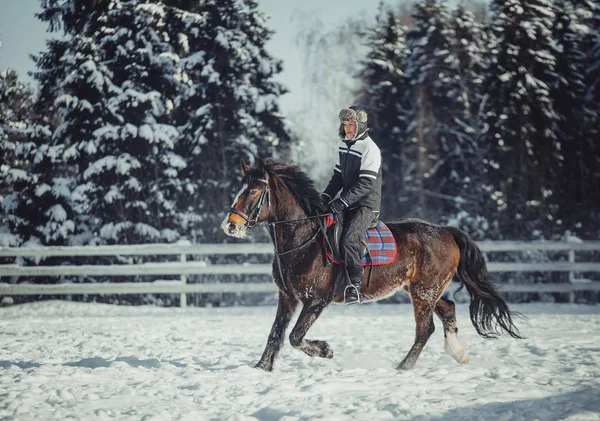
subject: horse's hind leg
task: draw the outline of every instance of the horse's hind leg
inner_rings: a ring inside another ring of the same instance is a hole
[[[398,365],[397,369],[407,370],[413,368],[422,350],[429,338],[433,333],[435,329],[433,321],[433,310],[434,304],[431,299],[424,299],[420,298],[411,292],[411,296],[413,303],[416,326],[416,335],[414,344],[402,362]]]
[[[469,358],[466,347],[458,338],[457,333],[456,319],[454,302],[443,297],[441,297],[435,307],[435,312],[442,322],[444,327],[445,347],[445,351],[461,364],[465,364],[468,363]]]
[[[304,339],[307,332],[319,316],[327,304],[320,301],[314,301],[312,302],[305,303],[297,322],[290,335],[290,342],[292,346],[301,350],[311,357],[316,356],[327,358],[332,358],[334,353],[325,341],[313,340],[308,340]]]
[[[255,367],[260,368],[266,371],[272,371],[274,359],[281,348],[283,344],[285,331],[290,321],[297,306],[298,302],[295,297],[284,292],[280,291],[279,294],[278,307],[276,317],[269,335],[266,347],[260,360]]]

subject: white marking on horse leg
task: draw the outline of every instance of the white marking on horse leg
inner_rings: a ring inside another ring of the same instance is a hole
[[[456,332],[445,331],[445,351],[455,359],[458,363],[463,364],[467,364],[469,360],[469,356],[465,345],[459,340]]]

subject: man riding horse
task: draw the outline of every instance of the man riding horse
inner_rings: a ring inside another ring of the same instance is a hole
[[[273,281],[279,290],[277,312],[262,356],[256,367],[271,372],[276,355],[284,343],[286,330],[300,304],[302,309],[289,336],[291,345],[312,357],[333,358],[333,350],[326,341],[306,338],[306,334],[328,305],[346,301],[340,290],[336,291],[334,268],[324,257],[323,217],[324,207],[322,196],[315,188],[312,180],[300,167],[283,163],[272,158],[265,160],[258,158],[255,167],[242,163],[243,176],[232,204],[221,225],[227,235],[243,239],[254,226],[267,225],[272,236],[275,254],[272,267]],[[443,293],[453,278],[466,288],[470,297],[469,311],[471,321],[478,334],[485,338],[495,337],[503,332],[515,338],[522,337],[513,322],[514,316],[493,283],[482,252],[469,235],[455,227],[441,226],[415,219],[407,219],[385,223],[392,236],[395,252],[391,261],[374,267],[370,281],[363,284],[360,298],[365,301],[378,301],[401,289],[409,294],[414,310],[416,329],[414,342],[409,352],[399,364],[397,369],[407,370],[413,368],[426,343],[435,330],[433,315],[439,316],[444,330],[445,349],[459,364],[467,364],[469,357],[466,346],[458,339],[455,306]],[[381,159],[378,150],[365,135],[367,115],[353,108],[354,113],[343,110],[342,115],[342,129],[345,121],[356,124],[357,136],[352,130],[352,124],[348,124],[349,140],[340,158],[328,195],[334,196],[338,189],[343,190],[338,202],[332,199],[331,206],[360,227],[348,230],[362,234],[378,208]],[[346,250],[346,261],[352,264],[353,284],[359,287],[358,258]],[[357,166],[361,157],[354,184],[344,184],[352,165]],[[350,241],[360,242],[350,234]]]
[[[339,132],[340,140],[338,150],[338,157],[332,177],[322,195],[323,200],[331,212],[343,223],[344,229],[342,236],[340,252],[348,273],[350,284],[345,293],[345,300],[346,304],[360,303],[360,291],[364,270],[361,264],[361,254],[366,230],[377,222],[380,210],[382,178],[381,154],[378,147],[368,134],[366,110],[354,106],[340,110],[339,116],[340,122]],[[341,189],[341,195],[335,197]]]

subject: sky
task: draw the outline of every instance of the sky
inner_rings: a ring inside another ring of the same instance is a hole
[[[303,102],[303,60],[302,53],[295,41],[304,20],[309,19],[320,19],[324,28],[333,29],[346,18],[360,16],[372,21],[382,0],[259,0],[259,9],[271,17],[269,24],[275,32],[271,40],[267,45],[268,51],[275,57],[283,60],[283,72],[275,78],[291,91],[282,97],[280,103],[282,110],[285,114],[291,113],[296,109],[296,105]],[[43,50],[45,41],[50,35],[46,31],[46,25],[33,16],[40,11],[40,0],[0,0],[0,40],[3,44],[0,50],[0,72],[9,68],[16,70],[21,77],[32,82],[25,74],[34,69],[34,64],[29,56]]]

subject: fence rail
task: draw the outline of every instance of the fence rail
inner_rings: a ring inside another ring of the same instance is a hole
[[[179,275],[179,280],[169,281],[114,283],[66,283],[51,285],[0,283],[0,295],[52,295],[101,294],[147,294],[151,293],[180,294],[182,306],[186,306],[186,293],[212,293],[277,292],[273,283],[187,283],[187,275],[256,274],[269,276],[272,272],[272,264],[211,264],[200,261],[187,261],[188,255],[273,255],[273,245],[266,243],[253,244],[239,244],[201,244],[197,245],[161,244],[66,247],[0,248],[0,257],[111,256],[153,256],[180,255],[180,262],[159,262],[138,264],[37,266],[0,265],[0,278],[30,276],[129,276],[152,275],[158,276]],[[575,272],[600,272],[600,262],[576,261],[576,252],[587,251],[600,251],[600,241],[572,243],[565,242],[483,241],[477,244],[484,252],[547,251],[568,252],[568,261],[554,261],[529,263],[488,261],[489,272],[568,272],[570,283],[520,285],[516,284],[501,284],[500,289],[505,292],[550,292],[569,293],[573,302],[575,291],[600,291],[600,282],[578,282]]]

